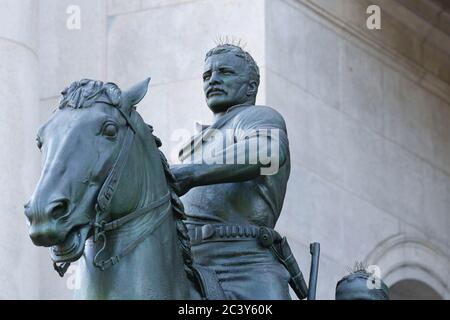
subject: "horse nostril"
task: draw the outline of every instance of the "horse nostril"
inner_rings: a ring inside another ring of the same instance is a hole
[[[24,213],[27,219],[29,220],[31,219],[31,215],[29,207],[25,207],[24,209]]]
[[[52,205],[48,210],[48,216],[56,220],[61,218],[65,216],[68,212],[69,205],[69,201],[66,199],[62,199],[64,200],[55,201]]]
[[[32,214],[30,208],[29,201],[28,203],[24,205],[24,212],[26,219],[26,220],[28,227],[30,227],[32,220]]]

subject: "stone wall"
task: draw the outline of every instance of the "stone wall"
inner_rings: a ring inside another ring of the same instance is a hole
[[[450,93],[447,76],[449,71],[450,36],[394,1],[266,1],[266,103],[278,108],[287,120],[294,166],[292,170],[285,207],[279,226],[298,246],[298,254],[307,259],[307,243],[321,241],[322,251],[318,295],[325,298],[333,298],[333,286],[355,261],[364,260],[379,265],[383,276],[390,285],[402,279],[412,278],[428,282],[441,296],[449,298],[449,273],[450,187],[449,168],[450,160],[449,109]],[[378,3],[382,8],[382,29],[371,31],[366,28],[366,8],[371,3]],[[446,41],[435,42],[436,37]]]
[[[154,126],[155,132],[163,141],[163,151],[174,161],[179,129],[194,130],[196,121],[208,123],[211,119],[203,98],[201,78],[204,55],[218,37],[228,35],[242,40],[260,66],[262,79],[257,103],[270,105],[280,111],[286,119],[291,148],[292,169],[284,208],[277,228],[288,237],[306,277],[309,272],[309,242],[319,241],[322,246],[317,297],[332,300],[336,283],[358,259],[379,265],[388,285],[406,279],[425,281],[442,297],[449,298],[450,162],[450,97],[449,34],[445,32],[449,15],[437,1],[413,1],[301,0],[41,0],[38,5],[31,1],[6,1],[8,10],[2,10],[9,28],[0,28],[0,66],[8,72],[1,74],[0,98],[7,102],[2,113],[1,139],[8,152],[1,160],[2,175],[0,207],[12,224],[1,224],[1,248],[0,277],[4,278],[0,297],[37,298],[71,298],[67,279],[60,279],[53,270],[46,250],[33,247],[27,235],[21,206],[31,194],[39,174],[39,153],[33,144],[36,128],[47,119],[59,99],[59,92],[72,81],[87,78],[112,81],[124,88],[148,76],[152,77],[150,92],[138,107],[145,120]],[[382,9],[382,29],[370,31],[365,27],[368,4],[379,4]],[[68,5],[78,5],[81,10],[81,30],[69,30],[66,26]]]
[[[39,87],[38,67],[39,69],[37,31],[38,19],[36,2],[31,0],[27,1],[6,0],[1,2],[0,19],[0,92],[1,101],[0,124],[0,139],[1,149],[0,166],[1,170],[0,179],[0,207],[2,221],[0,225],[0,299],[38,298],[39,283],[38,260],[38,252],[29,240],[26,223],[23,214],[23,206],[33,189],[33,185],[37,180],[39,173],[39,154],[36,150],[34,137],[39,121],[38,101]]]

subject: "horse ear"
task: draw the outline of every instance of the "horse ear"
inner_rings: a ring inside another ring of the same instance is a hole
[[[148,86],[151,79],[150,77],[140,82],[139,82],[128,89],[122,92],[121,101],[122,99],[121,103],[122,107],[126,109],[125,111],[129,112],[131,108],[137,104],[143,99],[146,94],[148,90]]]

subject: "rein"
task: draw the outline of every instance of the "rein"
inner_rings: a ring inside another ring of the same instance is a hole
[[[127,122],[127,131],[120,151],[113,165],[98,194],[95,207],[96,215],[95,220],[90,223],[94,230],[94,244],[101,238],[103,243],[102,247],[95,255],[93,261],[94,266],[103,271],[119,262],[125,256],[138,246],[144,239],[150,235],[166,220],[170,208],[171,196],[170,190],[161,198],[152,202],[147,206],[136,210],[120,218],[107,222],[106,217],[110,211],[111,202],[116,191],[123,171],[126,165],[130,151],[134,141],[135,136],[137,132],[128,116],[118,107],[117,109]],[[104,260],[98,261],[100,254],[105,250],[107,243],[107,239],[105,233],[119,228],[130,221],[146,214],[155,209],[159,209],[169,202],[168,206],[154,214],[151,221],[151,227],[140,235],[118,254]],[[54,268],[62,278],[69,267],[70,262],[64,262],[59,265],[54,261]],[[102,100],[98,102],[108,102]]]
[[[153,216],[151,227],[140,235],[140,236],[133,241],[123,250],[118,254],[107,259],[98,262],[98,258],[106,247],[107,242],[105,232],[117,229],[124,224],[139,216],[143,215],[161,206],[170,200],[170,193],[167,193],[164,197],[156,201],[152,202],[150,206],[139,209],[122,218],[114,220],[108,223],[106,223],[103,219],[100,224],[96,223],[94,225],[95,229],[94,242],[97,242],[100,237],[103,241],[103,246],[97,253],[94,258],[93,262],[95,266],[103,271],[111,266],[116,264],[125,256],[140,244],[146,237],[150,235],[165,221],[168,216],[168,212],[171,207],[170,205]]]

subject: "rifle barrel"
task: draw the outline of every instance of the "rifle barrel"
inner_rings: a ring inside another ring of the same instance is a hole
[[[310,244],[311,261],[311,265],[309,281],[308,300],[315,300],[316,298],[317,279],[318,277],[319,260],[320,254],[320,243],[316,242]]]

